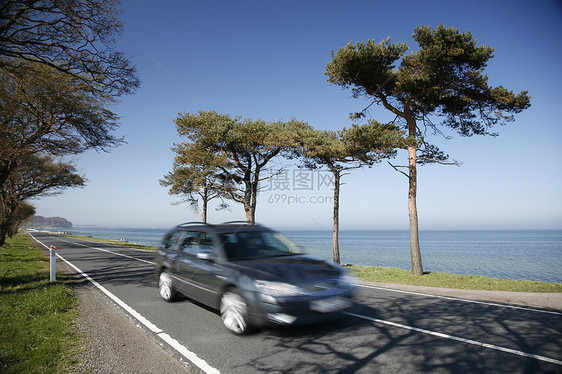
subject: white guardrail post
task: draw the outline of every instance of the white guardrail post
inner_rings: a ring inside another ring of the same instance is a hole
[[[51,245],[50,248],[50,282],[55,282],[56,280],[56,247]]]

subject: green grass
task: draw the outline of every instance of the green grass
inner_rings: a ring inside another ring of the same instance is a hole
[[[49,283],[49,259],[34,244],[26,234],[21,233],[8,240],[6,244],[0,248],[0,373],[52,373],[71,372],[76,356],[80,351],[82,340],[75,327],[75,321],[78,316],[77,300],[69,285],[70,280],[57,273],[57,282]]]
[[[155,251],[158,248],[155,246],[149,246],[140,244],[125,242],[118,240],[111,240],[95,238],[90,236],[83,236],[68,234],[62,234],[65,236],[89,241],[115,245],[117,246],[133,248]]]
[[[435,287],[473,290],[485,290],[500,291],[553,293],[562,292],[562,283],[550,283],[535,281],[509,280],[470,275],[456,275],[439,272],[433,273],[427,273],[420,277],[411,275],[411,271],[401,269],[385,267],[374,267],[352,265],[348,267],[358,276],[360,280],[376,282],[413,285]]]

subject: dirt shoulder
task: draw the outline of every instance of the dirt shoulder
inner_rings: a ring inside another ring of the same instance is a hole
[[[181,357],[166,346],[160,344],[135,321],[104,295],[88,281],[62,262],[57,264],[58,271],[62,271],[73,280],[73,289],[79,301],[78,308],[80,315],[77,321],[78,331],[86,338],[82,353],[76,357],[77,362],[70,372],[99,374],[104,373],[159,373],[174,374],[197,373],[191,363],[182,362]]]
[[[158,373],[183,374],[191,372],[180,361],[150,338],[148,334],[115,305],[113,304],[94,287],[81,287],[74,288],[80,302],[79,309],[81,316],[78,321],[78,329],[86,338],[86,345],[85,350],[78,358],[78,363],[72,372],[85,373]]]

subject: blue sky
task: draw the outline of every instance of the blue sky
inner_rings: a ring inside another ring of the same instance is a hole
[[[516,116],[516,121],[496,129],[500,136],[444,139],[434,135],[429,140],[463,163],[461,167],[432,165],[418,168],[418,210],[421,229],[562,229],[560,143],[562,132],[559,110],[562,102],[562,75],[559,65],[562,58],[562,4],[557,1],[393,1],[157,1],[132,0],[123,2],[124,32],[118,40],[119,48],[136,63],[142,85],[135,95],[124,97],[113,109],[122,118],[118,136],[124,136],[128,143],[107,153],[88,152],[73,159],[89,181],[86,187],[33,201],[39,215],[65,217],[77,225],[167,228],[181,222],[201,219],[184,205],[171,205],[180,199],[159,185],[159,180],[171,169],[174,155],[170,148],[178,139],[173,121],[180,113],[204,110],[269,121],[296,117],[319,129],[338,129],[352,124],[347,115],[364,107],[366,101],[351,98],[351,92],[329,84],[324,73],[332,53],[350,42],[391,37],[391,42],[406,42],[412,50],[417,46],[411,37],[415,26],[446,24],[472,33],[478,43],[492,46],[496,52],[486,71],[491,85],[500,85],[517,92],[527,89],[532,97],[531,108]],[[354,171],[343,179],[340,220],[342,229],[408,229],[407,180],[384,162],[372,168]],[[331,188],[314,184],[322,175],[311,172],[312,185],[303,185],[305,179],[298,179],[295,165],[289,165],[286,180],[279,179],[259,196],[256,221],[278,228],[306,228],[331,230],[332,219]],[[230,211],[209,211],[209,222],[245,219],[241,204],[232,203]],[[371,117],[382,122],[392,119],[383,108],[372,108]],[[393,162],[404,165],[407,155],[401,152]]]

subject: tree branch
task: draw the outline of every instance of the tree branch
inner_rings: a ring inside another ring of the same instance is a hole
[[[462,162],[455,160],[448,162],[436,159],[423,157],[417,157],[417,160],[423,160],[427,162],[432,162],[437,163],[443,165],[454,166],[458,166],[459,168],[462,164]]]
[[[408,166],[404,166],[394,165],[389,161],[387,159],[387,163],[396,171],[405,176],[409,179],[410,178],[408,174],[398,169],[399,168],[408,168]]]

